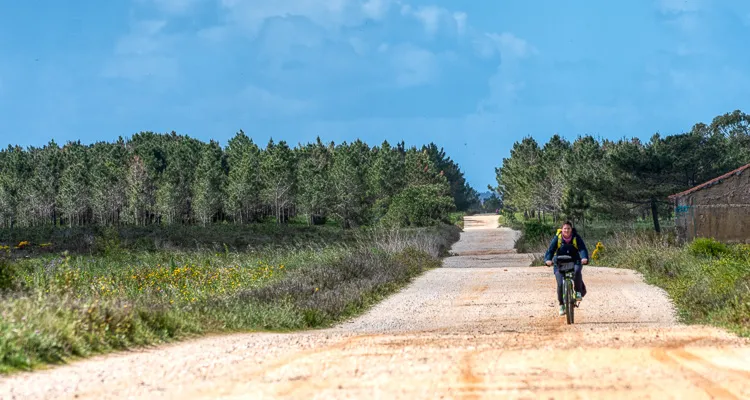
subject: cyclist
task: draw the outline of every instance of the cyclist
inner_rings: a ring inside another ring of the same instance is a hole
[[[559,306],[559,315],[564,315],[563,298],[562,292],[563,278],[562,274],[558,270],[556,259],[558,255],[568,255],[574,258],[575,264],[574,286],[576,293],[576,300],[580,302],[586,294],[586,288],[582,278],[582,265],[588,264],[588,251],[582,238],[577,232],[570,221],[565,221],[551,241],[549,247],[545,255],[545,262],[548,267],[554,265],[554,272],[557,282],[557,294]]]

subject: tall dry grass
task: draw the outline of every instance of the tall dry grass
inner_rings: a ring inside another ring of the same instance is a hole
[[[225,247],[223,251],[110,251],[105,255],[47,254],[26,259],[0,258],[0,372],[32,369],[40,364],[55,363],[119,349],[177,340],[210,332],[225,332],[241,330],[288,330],[326,326],[358,313],[408,282],[425,269],[440,266],[440,256],[458,239],[460,229],[454,225],[436,228],[395,231],[373,231],[361,234],[356,241],[331,245],[298,243],[285,249],[275,246],[259,251],[234,252]]]

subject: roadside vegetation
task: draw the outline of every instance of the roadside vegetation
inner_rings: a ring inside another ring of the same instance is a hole
[[[257,330],[286,330],[324,327],[360,312],[373,303],[401,287],[426,269],[440,267],[440,258],[458,238],[459,228],[450,224],[435,227],[373,232],[359,232],[351,243],[290,246],[284,249],[262,248],[251,252],[162,250],[153,252],[120,250],[104,255],[49,254],[15,260],[0,257],[0,284],[5,289],[0,304],[0,372],[28,369],[43,363],[57,363],[75,357],[180,339],[206,333]],[[4,251],[24,252],[23,247]]]
[[[500,224],[521,231],[522,235],[516,244],[517,251],[537,254],[533,265],[543,265],[542,257],[553,235],[565,219],[572,220],[585,241],[594,265],[640,270],[649,282],[666,290],[674,301],[683,322],[709,324],[727,328],[742,335],[750,336],[750,246],[724,244],[704,238],[688,243],[679,243],[675,231],[672,205],[667,197],[725,173],[750,162],[750,115],[735,111],[715,117],[710,124],[698,123],[688,132],[664,137],[655,134],[648,143],[636,139],[600,140],[590,136],[579,137],[571,144],[555,134],[543,147],[530,137],[514,144],[511,154],[496,171],[498,185],[495,189],[502,201]]]
[[[699,239],[682,246],[676,246],[668,241],[641,236],[629,235],[619,235],[606,247],[596,265],[635,269],[644,274],[648,282],[665,289],[677,306],[681,319],[687,323],[695,323],[708,324],[727,328],[743,336],[750,336],[750,245],[727,245],[711,239]]]
[[[142,132],[128,139],[84,145],[79,142],[24,149],[12,146],[0,151],[0,373],[31,369],[90,355],[194,337],[209,333],[263,330],[282,331],[325,327],[362,312],[427,269],[438,267],[452,244],[459,239],[463,215],[482,209],[477,193],[466,184],[459,166],[433,144],[419,148],[385,143],[372,147],[360,141],[335,145],[318,142],[291,148],[283,141],[261,148],[241,131],[225,147],[179,135]]]

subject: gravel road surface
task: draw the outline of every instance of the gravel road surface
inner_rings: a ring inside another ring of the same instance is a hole
[[[567,325],[557,314],[554,276],[548,267],[529,267],[531,257],[512,250],[517,233],[497,226],[496,215],[467,217],[465,231],[442,267],[425,273],[400,293],[393,295],[362,316],[331,329],[289,334],[253,333],[210,337],[160,347],[97,357],[46,370],[0,378],[0,399],[107,399],[111,398],[230,399],[329,399],[350,398],[397,399],[564,398],[750,399],[750,342],[716,328],[677,324],[672,305],[663,291],[645,283],[634,271],[585,266],[583,275],[589,292],[576,312],[576,325]]]

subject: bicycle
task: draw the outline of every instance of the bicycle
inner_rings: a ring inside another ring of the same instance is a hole
[[[566,316],[567,324],[574,324],[574,309],[579,306],[576,299],[576,294],[574,286],[575,263],[572,256],[561,255],[556,258],[559,273],[560,272],[563,276],[563,304]]]

